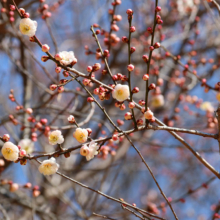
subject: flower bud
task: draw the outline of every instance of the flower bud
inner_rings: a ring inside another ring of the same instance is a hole
[[[33,197],[38,197],[40,195],[40,191],[38,190],[34,190],[33,193]]]
[[[75,119],[73,115],[70,115],[68,118],[69,123],[75,123]]]
[[[118,76],[117,75],[113,75],[112,78],[115,82],[116,81],[118,80]]]
[[[70,152],[66,152],[65,154],[64,152],[64,157],[66,158],[70,157]]]
[[[147,55],[143,55],[142,58],[144,61],[145,62],[147,63],[149,59]]]
[[[94,102],[94,99],[92,97],[88,97],[87,100],[87,102],[92,103],[90,102]]]
[[[50,90],[52,91],[56,90],[57,86],[56,84],[52,84],[51,86],[50,84]]]
[[[153,31],[152,27],[148,27],[147,30],[151,35],[153,32]]]
[[[15,9],[16,9],[14,5],[10,5],[10,9],[11,11],[15,11]]]
[[[153,51],[155,48],[152,46],[150,46],[149,49],[151,51]]]
[[[93,66],[93,71],[96,71],[100,69],[101,68],[101,64],[97,63],[96,62]]]
[[[95,88],[97,89],[94,89],[93,93],[96,95],[99,95],[99,88]]]
[[[80,154],[83,156],[87,156],[89,153],[89,148],[85,145],[83,145],[80,150]]]
[[[42,51],[44,52],[48,52],[50,48],[47,44],[43,44],[45,45],[42,45]]]
[[[138,93],[139,92],[139,88],[138,87],[134,87],[132,91],[132,93]]]
[[[150,89],[148,90],[152,90],[156,88],[156,85],[153,83],[151,83],[148,88]]]
[[[58,61],[62,60],[62,57],[58,54],[57,54],[53,57]]]
[[[89,72],[89,73],[93,70],[92,66],[88,66],[87,68],[87,72]]]
[[[131,26],[130,29],[130,30],[131,33],[135,32],[136,29],[135,26]]]
[[[160,43],[158,42],[157,41],[154,45],[155,50],[156,49],[160,47]]]
[[[126,13],[129,15],[133,15],[133,10],[131,9],[127,9]]]
[[[142,78],[144,81],[150,80],[149,79],[149,75],[148,74],[144,74]]]
[[[85,78],[84,80],[83,78],[83,83],[86,87],[87,86],[89,85],[91,81],[90,80]]]
[[[139,103],[140,104],[138,105],[145,106],[145,101],[143,100],[139,100],[138,104]]]
[[[161,11],[161,7],[159,6],[157,6],[155,10],[156,12],[160,12]]]
[[[29,41],[31,42],[35,42],[35,37],[33,36],[31,37],[29,37]],[[40,59],[44,62],[45,62],[47,61],[43,61],[42,58]]]
[[[21,8],[19,8],[19,11],[21,14],[23,16],[25,12],[25,9]]]
[[[12,183],[10,186],[10,190],[9,188],[10,192],[14,192],[18,190],[19,189],[19,185],[16,183]]]
[[[29,182],[25,184],[24,187],[25,188],[26,188],[30,189],[32,186],[33,185]]]
[[[148,109],[144,114],[145,119],[149,120],[153,118],[154,116],[153,112],[148,108]]]
[[[64,91],[64,87],[63,86],[59,86],[61,87],[58,87],[58,93],[62,93]]]
[[[20,157],[22,157],[26,156],[27,153],[26,152],[24,149],[21,149],[19,153]]]
[[[63,76],[66,77],[68,77],[69,76],[69,72],[65,70],[63,72]]]
[[[134,65],[130,64],[127,66],[127,70],[129,71],[133,71],[134,69]]]
[[[24,13],[23,16],[25,18],[29,18],[30,16],[30,14],[28,13]]]
[[[135,52],[136,50],[136,48],[135,47],[131,47],[130,50],[131,54]]]
[[[128,106],[131,110],[132,109],[135,107],[135,103],[133,102],[129,102]]]
[[[2,138],[4,142],[5,142],[9,141],[10,137],[10,135],[8,134],[4,134]]]
[[[62,68],[58,66],[58,67],[55,68],[55,72],[58,74],[61,72]]]
[[[129,40],[127,40],[129,39],[125,36],[122,37],[122,42],[127,43],[128,43]]]
[[[132,113],[128,112],[127,113],[126,112],[124,116],[125,120],[131,120],[132,118]]]
[[[144,123],[145,122],[141,119],[138,119],[137,121],[137,125],[143,125]]]
[[[40,120],[41,124],[43,124],[43,125],[47,124],[48,120],[45,118],[44,118]]]
[[[110,56],[109,55],[109,50],[104,50],[103,55],[106,57]]]
[[[46,62],[49,58],[49,56],[42,56],[41,59],[41,61]]]
[[[122,111],[126,109],[126,108],[125,104],[121,104],[119,107],[121,111],[122,109]]]
[[[115,133],[112,137],[113,142],[114,141],[117,141],[118,139],[118,135],[116,134]]]
[[[26,111],[26,113],[31,114],[33,113],[33,110],[31,108],[27,108]]]

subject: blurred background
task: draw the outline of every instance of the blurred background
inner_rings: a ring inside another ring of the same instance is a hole
[[[167,125],[182,128],[199,130],[209,133],[217,133],[217,120],[214,113],[220,101],[218,81],[219,83],[220,30],[219,13],[215,5],[204,0],[158,0],[162,9],[160,14],[163,24],[156,27],[155,42],[161,42],[161,47],[153,52],[150,70],[150,82],[157,84],[157,89],[149,95],[150,107],[154,114]],[[44,128],[38,129],[35,123],[45,117],[51,129],[60,129],[65,137],[64,148],[79,146],[72,134],[75,129],[74,125],[69,126],[68,115],[73,115],[82,128],[92,128],[91,138],[111,137],[115,129],[95,104],[87,102],[87,94],[75,80],[67,84],[63,93],[52,92],[48,87],[53,83],[58,83],[64,76],[55,72],[55,65],[53,61],[41,62],[41,56],[45,55],[37,44],[30,42],[28,37],[19,32],[20,18],[16,12],[10,14],[9,5],[11,0],[1,0],[0,31],[0,135],[9,134],[13,143],[18,144],[21,139],[31,139],[35,141],[33,155],[54,151],[56,147],[49,145]],[[131,45],[137,49],[131,56],[131,63],[136,66],[132,74],[132,88],[137,86],[141,91],[133,96],[136,103],[145,98],[145,83],[141,78],[147,71],[147,65],[141,57],[149,54],[151,35],[147,28],[153,27],[155,0],[122,0],[120,5],[112,6],[112,0],[47,0],[43,2],[36,0],[15,0],[16,4],[30,13],[30,18],[39,22],[36,35],[42,44],[48,44],[53,55],[61,51],[73,51],[78,61],[74,68],[87,74],[87,66],[101,62],[102,68],[94,74],[96,78],[106,84],[114,83],[109,76],[101,72],[106,68],[97,49],[97,45],[90,30],[91,25],[96,24],[101,32],[98,36],[102,48],[110,51],[108,62],[113,74],[120,73],[127,76],[128,54],[128,45],[120,39],[130,33],[126,10],[130,8],[134,11],[132,24],[137,28],[132,34]],[[117,203],[79,186],[57,175],[47,177],[39,173],[37,161],[28,161],[25,166],[5,161],[1,155],[0,219],[33,219],[78,219],[103,219],[92,213],[108,216],[113,219],[138,219],[133,214],[125,210]],[[143,130],[129,136],[140,151],[151,168],[161,187],[169,199],[179,219],[200,220],[217,219],[220,208],[219,197],[219,180],[193,156],[191,152],[166,131]],[[93,188],[101,191],[115,198],[122,198],[130,204],[135,203],[138,207],[168,219],[174,219],[173,215],[139,156],[126,139],[106,142],[99,155],[89,162],[79,154],[79,150],[73,151],[68,159],[62,155],[56,159],[60,166],[59,171],[64,174]],[[219,172],[219,143],[214,139],[188,134],[178,133]],[[127,103],[125,111],[115,107],[115,100],[111,99],[99,101],[111,117],[114,122],[119,124],[121,129],[128,130],[133,128],[133,121],[124,121],[124,115],[129,109]],[[25,108],[32,108],[35,122],[28,120],[29,115],[17,107],[21,105]],[[112,8],[118,16],[117,27],[112,27]],[[19,190],[12,191],[9,181],[19,184]],[[17,102],[12,102],[8,97],[12,88]],[[136,119],[144,118],[139,110],[135,110]],[[91,83],[87,88],[92,92],[97,86]],[[31,183],[32,187],[24,189],[26,183]],[[169,55],[178,56],[179,63]],[[9,115],[13,115],[17,122],[10,120]],[[37,140],[32,137],[37,134]]]

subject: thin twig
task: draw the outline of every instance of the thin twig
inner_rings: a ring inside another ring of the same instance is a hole
[[[139,212],[142,212],[150,216],[158,219],[165,220],[164,218],[157,216],[151,213],[146,211],[146,210],[141,209],[130,204],[110,196],[98,190],[96,190],[86,185],[71,178],[59,172],[56,172],[57,174],[70,181],[78,185],[79,185],[84,188],[88,189],[105,197],[108,199],[109,199],[118,203],[123,204],[134,209]],[[42,163],[39,160],[35,159],[40,165]]]
[[[97,214],[93,212],[93,216],[94,215],[101,218],[112,220],[117,220],[103,215]]]

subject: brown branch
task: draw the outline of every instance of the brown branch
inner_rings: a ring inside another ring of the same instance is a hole
[[[90,30],[92,31],[93,35],[95,38],[95,40],[100,50],[102,57],[103,58],[107,69],[109,74],[114,82],[114,84],[117,84],[115,80],[114,81],[113,76],[107,61],[107,59],[104,55],[103,51],[97,36],[94,30],[93,26],[91,26]]]
[[[220,152],[220,103],[216,111],[216,117],[218,121],[218,136],[219,150],[219,154]]]
[[[112,220],[117,220],[103,215],[97,214],[93,212],[93,216],[94,215],[101,218]]]
[[[162,45],[161,44],[161,48],[162,48],[167,52],[169,53],[169,57],[170,57],[177,63],[184,68],[185,68],[185,65],[175,56],[165,47]],[[188,68],[186,69],[188,73],[189,73],[195,77],[197,78],[197,80],[201,82],[202,80],[199,76],[194,73],[193,72],[193,71]],[[206,83],[205,86],[210,89],[213,90],[217,91],[219,90],[211,86]]]
[[[161,188],[154,175],[151,169],[145,160],[140,152],[135,146],[131,140],[125,132],[124,132],[117,126],[115,124],[107,113],[106,111],[99,103],[87,88],[77,79],[76,80],[86,91],[93,99],[94,101],[102,111],[105,115],[109,121],[114,127],[118,132],[122,132],[125,136],[126,138],[132,146],[136,151],[147,168],[151,175],[159,190],[164,198],[168,204],[172,212],[175,217],[176,220],[178,220],[178,217],[177,217],[175,212],[172,207],[172,206],[167,198],[165,194]]]
[[[181,137],[173,131],[169,131],[169,133],[170,133],[178,140],[189,150],[190,150],[197,159],[204,165],[213,173],[220,179],[220,174],[219,172],[215,170],[215,168],[210,165],[198,152],[194,151],[192,147]],[[166,126],[165,124],[156,118],[156,123],[160,124],[158,125]]]
[[[191,130],[182,128],[178,128],[165,126],[160,126],[148,125],[147,129],[160,130],[173,131],[178,132],[191,134],[200,136],[213,138],[216,139],[218,138],[218,135],[216,134],[212,134],[203,132],[196,130]]]
[[[132,210],[122,205],[122,208],[128,211],[137,217],[143,220],[145,220],[145,218],[140,216]]]
[[[212,1],[216,7],[220,15],[220,5],[215,1],[217,0],[212,0]]]
[[[107,198],[108,199],[109,199],[118,203],[123,204],[134,209],[139,212],[142,212],[150,216],[158,219],[165,220],[164,218],[157,216],[151,213],[137,207],[135,207],[132,205],[126,202],[122,201],[119,199],[115,199],[115,198],[108,195],[98,190],[96,190],[84,184],[69,177],[59,172],[56,172],[57,174],[70,181],[78,185],[79,185],[84,188],[89,189],[89,190],[99,194],[100,195],[101,195]],[[42,163],[39,160],[35,159],[40,165]]]
[[[157,23],[157,14],[156,9],[155,11],[154,18],[154,22],[152,35],[151,42],[151,46],[153,46],[154,41],[155,31]],[[149,84],[149,80],[146,80],[146,86],[145,90],[146,88],[145,95],[145,109],[147,110],[148,105],[148,101],[149,87],[148,89]],[[150,70],[150,65],[153,52],[151,49],[149,53],[149,58],[147,64],[147,74],[149,74]],[[155,2],[155,10],[156,8],[158,5],[158,0],[156,0]]]

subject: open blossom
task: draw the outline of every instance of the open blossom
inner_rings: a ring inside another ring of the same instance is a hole
[[[11,142],[8,142],[4,143],[4,144],[1,151],[4,158],[10,161],[16,161],[18,158],[19,151],[18,147]]]
[[[22,19],[21,19],[19,28],[22,34],[26,35],[30,37],[34,36],[37,29],[37,22],[32,20],[29,18],[24,18]]]
[[[82,146],[80,150],[80,154],[83,156],[86,156],[87,161],[88,161],[94,158],[94,156],[98,154],[98,150],[99,146],[98,148],[97,143],[94,142],[96,141],[91,141],[89,145],[90,146],[84,145]]]
[[[47,159],[49,160],[44,160],[41,164],[38,169],[40,170],[38,171],[44,175],[51,175],[56,173],[59,167],[59,164],[56,163],[56,159],[52,157],[53,158]]]
[[[87,129],[85,129],[77,128],[75,132],[74,131],[73,135],[79,143],[83,143],[86,142],[86,141],[88,137],[88,133]]]
[[[192,0],[177,0],[177,8],[180,15],[181,16],[183,16],[191,11],[194,5],[194,1]]]
[[[156,108],[161,107],[164,105],[164,96],[162,95],[156,95],[152,97],[152,101],[151,102],[152,106]]]
[[[20,148],[24,150],[25,150],[27,154],[29,154],[33,152],[34,148],[34,143],[29,139],[23,139],[19,141],[18,146],[22,147]]]
[[[72,64],[72,65],[76,63],[77,61],[77,60],[74,55],[73,51],[67,52],[68,51],[65,51],[61,52],[57,55],[59,55],[61,60],[60,59],[60,63],[64,65],[68,65]]]
[[[200,107],[202,110],[210,112],[214,112],[214,108],[210,102],[203,102]]]
[[[57,130],[54,131],[49,133],[49,138],[48,136],[49,142],[51,145],[62,144],[64,141],[64,139],[62,135],[61,131]]]
[[[129,94],[130,96],[129,89],[128,85],[125,85],[117,84],[114,89],[112,93],[113,98],[114,98],[120,102],[125,101],[127,98],[128,100]]]

